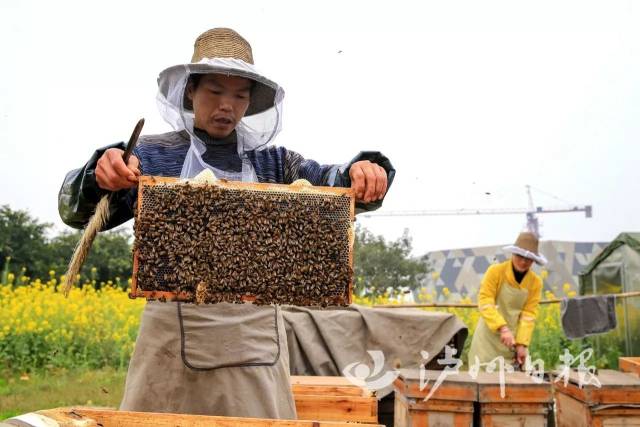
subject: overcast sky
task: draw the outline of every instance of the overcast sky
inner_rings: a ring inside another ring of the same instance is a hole
[[[470,208],[526,208],[526,184],[533,186],[534,204],[546,207],[593,204],[594,218],[586,219],[582,214],[549,214],[541,216],[543,239],[582,241],[608,241],[622,231],[639,231],[640,91],[640,5],[631,1],[401,1],[375,2],[177,1],[41,2],[11,0],[0,3],[0,142],[2,149],[0,204],[30,211],[36,218],[56,224],[56,230],[65,229],[57,214],[57,192],[66,172],[85,163],[95,148],[128,138],[138,118],[146,118],[145,134],[170,131],[158,114],[155,103],[157,73],[169,66],[189,61],[196,35],[214,26],[232,27],[251,42],[257,68],[286,89],[283,130],[275,142],[322,163],[345,163],[361,150],[380,150],[390,158],[398,173],[385,202],[383,210]],[[366,227],[393,240],[409,227],[416,255],[430,250],[510,243],[525,224],[525,215],[508,216],[438,217],[358,219]]]

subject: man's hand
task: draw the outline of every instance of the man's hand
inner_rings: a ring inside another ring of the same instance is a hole
[[[524,366],[528,352],[527,347],[523,345],[517,343],[516,348],[516,359],[518,363],[522,366]]]
[[[114,191],[134,187],[138,183],[138,178],[141,174],[139,170],[139,160],[133,155],[129,156],[128,164],[125,164],[122,158],[124,151],[116,148],[112,148],[105,151],[98,161],[95,173],[97,183],[100,188],[105,190]]]
[[[501,342],[510,349],[514,347],[515,343],[515,339],[512,333],[508,327],[508,326],[504,325],[499,329]]]
[[[387,191],[387,175],[384,168],[367,160],[354,162],[349,169],[349,174],[351,181],[351,186],[355,191],[357,201],[367,203],[382,199]]]

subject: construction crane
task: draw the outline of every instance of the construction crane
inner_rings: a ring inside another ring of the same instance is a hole
[[[575,205],[560,207],[542,207],[534,205],[531,193],[531,186],[526,185],[529,208],[477,209],[467,209],[463,208],[459,209],[423,210],[385,211],[358,215],[367,218],[382,217],[405,216],[443,216],[466,215],[498,215],[525,214],[527,219],[527,229],[540,237],[540,226],[537,214],[558,213],[584,212],[587,219],[592,217],[592,205]]]

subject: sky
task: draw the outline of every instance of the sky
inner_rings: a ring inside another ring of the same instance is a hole
[[[609,241],[622,231],[640,231],[638,169],[640,153],[640,5],[631,1],[324,1],[320,2],[248,1],[127,1],[91,2],[7,0],[0,3],[0,158],[0,204],[27,210],[37,219],[54,224],[54,233],[67,229],[57,215],[57,194],[66,172],[82,166],[97,147],[128,139],[138,118],[146,118],[143,135],[171,131],[156,110],[157,75],[165,68],[190,61],[195,37],[211,27],[232,27],[251,42],[257,69],[285,88],[283,129],[275,142],[321,163],[345,163],[362,150],[381,150],[391,161],[398,172],[381,210],[410,210],[527,208],[526,184],[531,186],[534,205],[549,208],[579,205],[593,205],[593,219],[578,213],[540,215],[543,240]],[[358,218],[357,223],[393,241],[409,230],[416,255],[435,250],[512,243],[525,224],[524,214],[505,216],[446,216]]]

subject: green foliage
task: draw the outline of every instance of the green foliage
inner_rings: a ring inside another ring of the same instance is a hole
[[[51,270],[59,275],[65,272],[76,245],[82,234],[80,230],[66,231],[52,238],[47,238],[47,233],[53,225],[47,223],[41,223],[26,211],[14,210],[4,204],[0,209],[0,259],[4,261],[2,276],[2,283],[6,283],[8,274],[13,273],[15,277],[21,278],[27,276],[32,279],[39,278],[46,282],[51,275]],[[126,280],[132,273],[131,236],[125,229],[119,229],[101,233],[97,236],[81,271],[81,282],[94,281],[99,287],[101,282],[106,282],[115,279],[117,284],[126,287]],[[25,280],[17,280],[18,284]]]
[[[0,278],[0,283],[8,283],[8,279],[9,269],[11,259],[10,255],[5,258],[4,264]]]
[[[44,276],[48,270],[46,249],[47,245],[46,234],[52,225],[48,223],[40,223],[25,211],[14,211],[7,205],[2,205],[0,209],[0,259],[5,260],[10,259],[11,264],[19,268],[23,266],[26,267],[26,273],[33,276]]]
[[[98,288],[101,282],[106,282],[113,279],[120,285],[126,287],[126,280],[132,273],[132,258],[130,240],[130,236],[123,228],[101,233],[95,239],[81,272],[81,282],[96,280]],[[65,270],[77,243],[80,239],[82,231],[77,231],[66,231],[53,238],[49,244],[48,249],[51,259],[49,268],[62,274]]]
[[[373,234],[365,228],[357,226],[356,231],[354,249],[354,270],[355,292],[361,295],[379,296],[387,292],[398,293],[403,289],[416,289],[419,285],[420,280],[428,271],[427,263],[423,260],[411,258],[411,240],[406,229],[401,238],[392,242],[388,242],[381,236]]]

